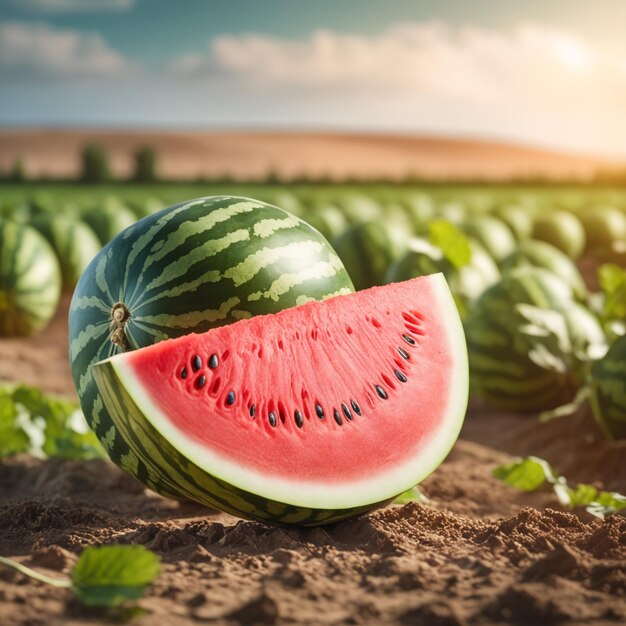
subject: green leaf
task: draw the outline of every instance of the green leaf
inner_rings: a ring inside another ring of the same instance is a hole
[[[10,392],[0,388],[0,457],[6,456],[28,451],[30,447],[30,439],[28,435],[18,423],[18,414]]]
[[[471,260],[472,254],[468,237],[450,222],[443,220],[436,220],[429,223],[429,236],[431,243],[440,249],[445,257],[454,267],[458,269],[468,264]]]
[[[426,501],[426,498],[421,492],[417,486],[415,486],[410,489],[397,496],[393,503],[400,504],[404,504],[415,501]]]
[[[493,470],[493,476],[498,479],[515,488],[526,491],[533,491],[537,489],[547,482],[551,484],[558,482],[558,477],[547,462],[539,458],[530,456],[525,459],[519,459],[511,463],[500,466]]]
[[[71,402],[43,394],[39,389],[25,385],[21,385],[14,388],[0,388],[0,456],[26,451],[39,456],[88,459],[93,458],[104,458],[106,454],[93,432],[91,432],[76,402]]]
[[[574,488],[569,486],[565,478],[557,476],[548,463],[538,457],[527,457],[499,467],[493,470],[493,475],[511,486],[521,490],[534,491],[546,483],[552,484],[553,489],[560,503],[571,508],[584,507],[591,514],[602,518],[606,516],[626,509],[626,496],[613,492],[600,491],[592,485],[584,484],[579,484]]]
[[[621,324],[626,317],[626,271],[617,265],[613,264],[605,264],[600,267],[598,271],[598,276],[600,288],[604,297],[602,312],[602,317],[609,332],[616,324],[619,330]]]
[[[83,604],[90,606],[115,607],[126,601],[142,597],[148,585],[152,583],[160,571],[160,560],[154,553],[142,546],[115,546],[88,547],[81,555],[72,572],[73,589]]]

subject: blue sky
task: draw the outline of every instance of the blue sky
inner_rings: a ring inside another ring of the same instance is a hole
[[[553,147],[626,156],[626,44],[623,36],[626,8],[624,0],[507,0],[439,0],[435,3],[406,0],[318,0],[314,2],[287,0],[0,0],[0,125],[74,125],[241,128],[310,128],[452,134],[508,139]]]

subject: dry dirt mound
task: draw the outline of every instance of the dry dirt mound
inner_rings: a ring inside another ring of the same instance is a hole
[[[425,487],[434,505],[411,504],[396,506],[329,527],[309,529],[274,528],[149,495],[108,462],[40,462],[24,456],[6,464],[0,482],[0,551],[53,575],[71,565],[84,545],[110,542],[141,543],[161,555],[165,569],[142,605],[152,612],[138,619],[136,624],[194,624],[209,620],[219,624],[322,624],[397,623],[438,625],[520,623],[532,624],[621,622],[626,620],[626,518],[617,515],[604,521],[584,521],[566,512],[525,508],[506,518],[494,520],[453,513],[446,508],[454,488],[456,506],[468,506],[479,493],[464,487],[477,481],[470,475],[456,484],[461,470],[477,464],[476,447],[461,446],[455,457]],[[75,604],[63,590],[50,589],[8,570],[0,570],[0,613],[7,624],[81,624],[90,622],[95,616]],[[485,490],[496,487],[486,479]]]

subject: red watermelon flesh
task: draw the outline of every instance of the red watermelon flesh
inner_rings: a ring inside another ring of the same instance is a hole
[[[244,491],[297,506],[326,508],[356,506],[388,499],[419,482],[441,462],[457,438],[465,412],[468,386],[467,357],[462,326],[444,277],[438,274],[299,306],[273,315],[258,316],[200,334],[193,334],[113,357],[94,368],[108,364],[146,418],[170,444],[204,471]]]

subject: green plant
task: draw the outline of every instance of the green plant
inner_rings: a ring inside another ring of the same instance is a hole
[[[72,570],[69,578],[52,578],[8,558],[0,557],[0,564],[10,567],[31,578],[52,586],[70,590],[84,606],[113,608],[118,607],[129,601],[143,597],[147,588],[160,573],[160,560],[154,553],[140,545],[108,545],[110,546],[89,547],[84,550]]]
[[[0,457],[26,452],[43,457],[79,458],[83,459],[104,458],[106,455],[94,433],[90,431],[80,410],[77,403],[46,395],[34,387],[20,385],[15,387],[5,386],[0,388]]]
[[[494,477],[517,489],[525,491],[535,491],[547,484],[551,486],[560,503],[571,508],[584,507],[590,514],[601,518],[620,511],[626,509],[626,496],[613,492],[602,491],[590,484],[578,484],[574,487],[569,486],[565,478],[557,474],[547,461],[533,456],[529,456],[498,467],[493,470]]]

